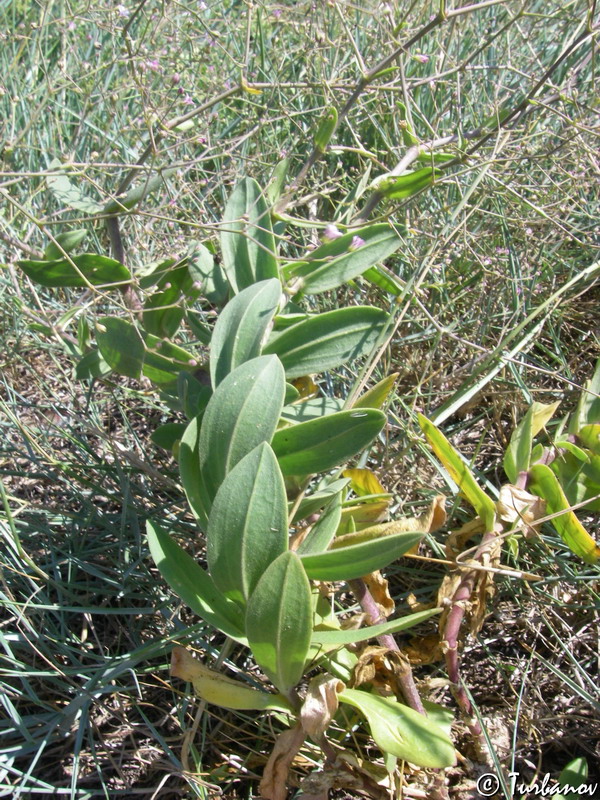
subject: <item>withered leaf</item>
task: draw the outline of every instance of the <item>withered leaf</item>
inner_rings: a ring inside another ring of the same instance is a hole
[[[306,735],[301,724],[297,723],[294,727],[280,734],[277,738],[272,752],[263,771],[263,775],[260,785],[260,795],[267,800],[286,800],[288,793],[286,786],[290,768],[296,755],[302,746]]]
[[[306,696],[300,712],[300,720],[305,733],[317,742],[322,738],[338,708],[338,693],[345,689],[345,684],[340,680],[325,674],[314,677],[310,682]]]

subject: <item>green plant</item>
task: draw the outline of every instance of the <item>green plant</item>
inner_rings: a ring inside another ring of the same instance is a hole
[[[78,363],[79,376],[105,376],[111,369],[129,377],[146,377],[160,387],[171,406],[186,413],[190,423],[169,423],[156,431],[153,438],[176,453],[188,502],[206,539],[206,570],[168,532],[169,524],[147,523],[152,557],[167,582],[189,607],[217,630],[248,648],[269,683],[254,690],[203,666],[180,650],[175,650],[173,674],[191,680],[198,694],[209,702],[230,708],[273,710],[286,715],[298,731],[296,750],[309,734],[330,761],[338,757],[324,735],[340,703],[361,713],[368,721],[373,738],[388,760],[403,759],[423,767],[447,767],[455,762],[454,747],[448,734],[449,716],[440,708],[420,701],[409,670],[403,667],[404,698],[383,697],[367,685],[349,689],[359,659],[347,646],[375,638],[389,645],[391,636],[440,612],[438,608],[387,621],[377,609],[364,580],[414,547],[428,529],[399,523],[369,524],[370,502],[386,497],[375,480],[375,496],[368,492],[349,503],[347,479],[338,478],[344,463],[367,450],[385,426],[384,405],[394,381],[386,380],[356,401],[301,396],[291,381],[338,367],[369,354],[385,334],[392,318],[379,308],[358,305],[320,313],[302,306],[303,299],[336,289],[364,273],[378,281],[382,274],[378,264],[398,247],[400,239],[389,224],[376,224],[334,235],[298,260],[279,262],[269,209],[256,182],[246,178],[234,191],[226,207],[221,237],[222,263],[217,263],[203,245],[196,246],[195,256],[162,262],[136,281],[136,291],[153,289],[131,321],[118,317],[100,317],[95,326],[96,345]],[[71,256],[69,250],[81,241],[76,236],[55,241],[64,257],[43,262],[23,261],[19,264],[30,277],[49,286],[121,285],[135,280],[118,262],[93,255]],[[337,598],[337,613],[316,587],[322,581],[349,584],[372,625],[345,630],[341,622],[351,606]],[[199,367],[198,358],[170,341],[185,318],[209,349],[208,361]],[[193,306],[200,292],[223,306],[212,328],[202,322]],[[269,788],[269,766],[261,787],[265,797],[278,797],[281,790]],[[342,512],[344,505],[367,511],[359,518]],[[90,347],[88,329],[78,336],[81,349]],[[338,716],[342,730],[353,716]]]

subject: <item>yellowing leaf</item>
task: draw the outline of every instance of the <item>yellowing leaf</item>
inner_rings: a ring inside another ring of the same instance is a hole
[[[287,711],[291,710],[289,702],[281,695],[274,695],[257,689],[253,689],[227,677],[207,667],[189,653],[185,648],[177,646],[173,649],[172,657],[171,672],[173,676],[192,683],[197,694],[207,702],[226,708],[245,710],[265,710],[269,709]]]
[[[358,398],[353,404],[353,408],[382,408],[387,400],[395,382],[400,373],[393,373],[380,381],[374,386]]]
[[[368,469],[348,468],[343,471],[341,475],[350,479],[350,486],[355,493],[359,496],[383,494],[387,494],[385,490],[374,473]]]
[[[535,494],[543,498],[546,502],[548,512],[552,514],[564,512],[553,518],[552,523],[563,540],[573,552],[588,563],[596,563],[600,557],[600,548],[588,533],[574,513],[569,510],[569,503],[556,477],[550,468],[545,465],[537,464],[530,469],[528,488]]]

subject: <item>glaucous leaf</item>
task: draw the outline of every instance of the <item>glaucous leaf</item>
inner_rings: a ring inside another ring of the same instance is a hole
[[[210,504],[226,474],[248,453],[262,442],[271,440],[280,417],[285,388],[285,378],[280,361],[274,356],[261,356],[245,362],[226,376],[215,390],[205,410],[200,432],[199,449],[200,468]]]
[[[275,455],[267,442],[263,442],[239,461],[226,475],[215,497],[209,519],[207,534],[207,557],[210,573],[217,587],[230,599],[245,604],[265,570],[288,547],[287,501],[283,479]]]
[[[327,549],[337,530],[341,519],[341,506],[342,502],[341,491],[339,491],[329,503],[319,518],[311,527],[309,532],[297,548],[296,551],[299,555],[305,555],[323,552]]]
[[[262,344],[281,298],[282,288],[279,279],[270,279],[253,284],[244,289],[229,302],[219,316],[214,328],[211,340],[210,363],[210,370],[212,382],[214,388],[234,369],[246,361],[260,355]]]
[[[225,208],[220,236],[224,270],[228,280],[236,293],[259,281],[279,277],[274,236],[272,232],[271,218],[268,206],[259,186],[254,179],[244,178],[235,188],[230,197]]]
[[[191,610],[210,624],[235,640],[245,643],[243,614],[237,605],[229,600],[217,589],[208,573],[159,526],[148,519],[147,524],[147,534],[151,555],[162,576],[176,594]]]
[[[346,689],[338,695],[340,702],[350,704],[366,717],[374,740],[381,750],[420,767],[442,768],[454,765],[456,761],[455,748],[446,732],[427,717],[389,697],[385,697],[354,689]]]
[[[415,613],[379,624],[356,629],[348,629],[314,630],[312,637],[312,644],[320,644],[326,647],[339,646],[368,640],[386,634],[393,634],[413,627],[440,613],[442,609],[436,608]]]
[[[336,581],[349,580],[361,577],[384,567],[401,557],[420,541],[424,534],[420,532],[405,532],[363,541],[344,547],[340,547],[319,553],[312,553],[301,556],[302,563],[310,580]]]
[[[287,550],[271,563],[260,579],[248,603],[246,618],[246,635],[256,661],[277,688],[286,695],[303,677],[306,658],[309,650],[312,630],[312,601],[309,581],[298,557],[294,552]]]
[[[350,232],[322,245],[311,252],[305,261],[294,262],[285,276],[297,286],[297,290],[307,294],[315,294],[330,290],[342,285],[362,274],[368,269],[389,256],[401,245],[401,239],[389,224],[376,224]]]
[[[308,475],[328,470],[345,462],[368,446],[385,426],[386,418],[382,412],[374,409],[360,409],[340,412],[281,429],[273,437],[272,445],[284,475]]]
[[[389,316],[383,310],[368,306],[353,306],[319,314],[284,330],[263,349],[263,353],[273,353],[278,355],[282,362],[288,379],[321,372],[334,368],[365,355],[371,351],[389,320]]]

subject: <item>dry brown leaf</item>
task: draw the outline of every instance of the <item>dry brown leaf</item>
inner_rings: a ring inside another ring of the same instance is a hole
[[[518,529],[522,530],[526,537],[532,537],[538,530],[531,524],[545,515],[546,504],[544,500],[510,484],[507,484],[501,487],[499,498],[496,504],[497,511],[502,521],[512,524]]]
[[[342,509],[342,514],[340,526],[340,530],[344,531],[353,530],[350,526],[350,518],[355,530],[359,530],[382,521],[386,517],[391,500],[387,499],[382,501],[357,503],[356,505],[346,507]]]
[[[340,626],[342,630],[358,630],[364,625],[367,620],[369,616],[366,612],[361,612],[345,619],[341,621]]]
[[[445,544],[445,550],[447,558],[454,561],[458,555],[464,550],[467,543],[474,535],[485,533],[485,527],[479,516],[463,525],[460,529],[450,532]]]
[[[260,785],[261,796],[268,800],[286,800],[288,791],[286,786],[290,768],[296,755],[304,742],[305,733],[301,724],[297,723],[294,727],[281,733],[277,738],[272,752],[265,767]]]
[[[385,769],[362,759],[358,759],[347,751],[338,752],[336,761],[327,763],[321,771],[313,773],[305,777],[301,783],[301,800],[326,800],[331,790],[343,790],[354,793],[366,794],[375,800],[387,800],[389,796],[387,787],[390,783],[389,777]]]
[[[406,601],[411,611],[415,613],[421,611],[428,610],[432,608],[437,607],[437,603],[433,601],[428,603],[424,603],[418,600],[414,594],[415,593],[411,593],[407,596]]]
[[[373,598],[377,604],[383,616],[388,617],[395,609],[395,604],[388,590],[388,581],[382,575],[380,571],[376,571],[363,577],[365,583]]]
[[[415,637],[403,646],[403,653],[408,659],[411,665],[422,665],[435,663],[443,659],[443,654],[440,641],[440,637],[438,633],[419,637]]]
[[[353,686],[358,686],[365,683],[370,683],[377,689],[380,694],[397,696],[402,693],[398,681],[399,676],[404,674],[410,668],[408,660],[401,652],[380,646],[368,646],[362,652],[354,669],[353,678]]]
[[[340,680],[324,674],[315,677],[310,682],[306,696],[300,712],[300,720],[304,730],[314,741],[319,742],[327,729],[338,707],[338,693],[344,690],[345,684]]]

